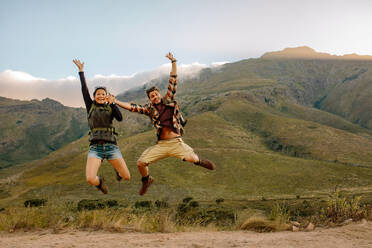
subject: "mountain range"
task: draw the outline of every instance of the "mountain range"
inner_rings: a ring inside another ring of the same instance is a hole
[[[369,107],[372,92],[369,85],[372,80],[372,62],[364,56],[358,59],[353,55],[353,59],[340,58],[324,54],[314,55],[315,51],[305,46],[264,54],[261,58],[249,59],[227,64],[214,69],[209,68],[202,70],[199,76],[179,83],[177,97],[183,113],[189,120],[184,138],[185,142],[194,148],[197,153],[216,162],[218,170],[210,172],[175,159],[167,159],[150,166],[151,173],[156,179],[154,185],[144,199],[165,198],[172,200],[189,195],[206,200],[221,197],[235,200],[270,196],[323,195],[338,185],[360,192],[372,188],[372,113]],[[2,196],[1,204],[8,204],[34,197],[45,197],[71,200],[108,197],[100,194],[85,182],[84,167],[88,148],[87,137],[82,137],[35,161],[1,170]],[[125,183],[120,190],[115,184],[110,166],[104,164],[100,170],[107,178],[111,197],[139,200],[137,193],[140,186],[140,179],[135,163],[142,151],[156,141],[154,132],[147,117],[123,111],[124,121],[116,124],[120,134],[118,142],[132,175],[131,183]],[[156,84],[163,92],[168,84],[166,77],[149,82],[143,86],[131,89],[117,96],[121,100],[142,103],[147,101],[144,89]],[[78,112],[81,123],[86,123],[85,110],[73,110]],[[292,54],[311,54],[305,58]]]
[[[41,101],[36,100],[28,101],[24,101],[16,100],[0,97],[0,115],[1,119],[0,128],[0,169],[17,164],[26,162],[40,158],[83,136],[88,131],[88,127],[86,123],[86,109],[66,107],[58,102],[48,98]]]

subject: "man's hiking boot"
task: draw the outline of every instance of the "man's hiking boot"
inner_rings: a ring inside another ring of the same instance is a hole
[[[199,159],[201,160],[197,163],[195,163],[195,164],[210,170],[214,170],[216,166],[215,166],[213,162],[206,159]]]
[[[108,189],[106,185],[104,183],[104,179],[103,177],[99,177],[99,180],[100,182],[98,186],[96,186],[98,190],[102,191],[103,194],[107,194],[108,193]]]
[[[154,179],[152,176],[149,176],[147,180],[144,180],[144,177],[142,180],[142,186],[139,192],[140,195],[144,195],[147,191],[150,185],[153,183]]]
[[[123,178],[119,175],[118,170],[117,172],[114,168],[115,172],[115,176],[116,180],[120,182],[122,179]]]

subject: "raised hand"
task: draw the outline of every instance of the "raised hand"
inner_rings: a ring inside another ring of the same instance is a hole
[[[76,59],[75,60],[74,58],[73,63],[75,63],[75,64],[78,68],[80,72],[83,72],[84,66],[84,62],[80,62],[80,60]]]
[[[110,94],[106,97],[106,99],[109,104],[114,103],[115,103],[115,99],[116,100],[114,95]]]
[[[174,62],[176,62],[176,60],[171,52],[170,52],[168,53],[167,53],[165,57],[167,57],[170,61],[171,59],[172,64]]]

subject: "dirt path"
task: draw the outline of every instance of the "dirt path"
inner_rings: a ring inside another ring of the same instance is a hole
[[[119,233],[97,232],[70,231],[59,234],[53,234],[49,231],[8,233],[0,233],[0,247],[4,248],[13,247],[35,248],[36,247],[53,247],[57,248],[88,247],[113,248],[124,247],[190,247],[194,248],[205,247],[253,247],[257,248],[276,247],[310,247],[345,248],[349,247],[368,248],[372,248],[372,222],[366,223],[357,223],[337,228],[327,229],[317,229],[311,232],[296,232],[258,233],[241,231],[227,232],[194,232],[172,233],[153,233],[149,234],[141,233]]]

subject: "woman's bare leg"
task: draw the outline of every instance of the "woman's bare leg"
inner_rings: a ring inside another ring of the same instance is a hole
[[[88,183],[94,186],[98,186],[100,183],[98,176],[97,177],[98,170],[101,164],[101,159],[99,159],[94,157],[90,157],[87,159],[86,168],[86,179]]]
[[[126,180],[130,180],[130,173],[125,162],[123,158],[119,158],[117,159],[109,160],[110,164],[112,165],[122,178]]]

